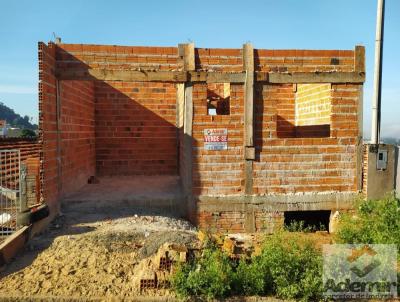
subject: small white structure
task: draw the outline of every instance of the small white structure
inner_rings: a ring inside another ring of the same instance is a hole
[[[0,120],[0,137],[7,137],[8,131],[8,126],[6,120]]]

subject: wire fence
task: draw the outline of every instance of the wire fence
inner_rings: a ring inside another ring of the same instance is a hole
[[[20,191],[20,178],[21,158],[19,150],[0,150],[0,244],[10,235],[18,229],[18,223],[17,219],[21,204],[20,200],[21,196]]]

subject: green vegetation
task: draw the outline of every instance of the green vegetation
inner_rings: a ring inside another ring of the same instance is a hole
[[[311,300],[316,301],[322,297],[322,257],[311,242],[300,239],[295,235],[284,232],[280,232],[268,237],[263,246],[261,254],[248,259],[242,259],[238,262],[230,258],[213,245],[208,245],[203,251],[202,255],[186,264],[179,266],[172,279],[172,285],[178,295],[183,297],[194,296],[206,299],[225,297],[231,295],[275,295],[280,298],[302,300],[307,301]]]
[[[289,232],[300,232],[309,233],[317,231],[326,231],[325,225],[321,224],[319,226],[311,225],[306,226],[305,222],[301,220],[302,221],[293,221],[288,225],[284,227],[285,230]]]
[[[35,131],[34,131],[30,129],[23,129],[21,135],[21,137],[26,138],[34,138],[38,135],[36,135]]]
[[[337,235],[337,241],[340,243],[356,243],[383,244],[396,244],[399,250],[400,244],[400,201],[392,196],[390,196],[382,200],[374,201],[361,201],[356,203],[356,212],[353,214],[343,214],[340,219],[339,227]]]
[[[23,129],[28,129],[35,130],[37,129],[37,125],[30,122],[30,118],[27,116],[22,117],[22,116],[18,114],[12,109],[0,102],[0,120],[5,120],[13,127],[15,127]]]
[[[245,257],[238,261],[230,258],[214,245],[208,243],[199,257],[192,259],[189,263],[180,265],[171,280],[172,287],[179,296],[184,297],[194,296],[201,299],[208,299],[239,295],[245,295],[274,296],[285,299],[293,299],[297,301],[323,301],[322,266],[322,252],[316,248],[314,242],[296,234],[287,231],[310,230],[301,225],[293,225],[286,230],[267,236],[259,254],[251,257]],[[392,196],[383,200],[375,201],[363,201],[357,202],[354,213],[344,214],[340,217],[338,234],[335,238],[338,243],[371,243],[396,244],[400,246],[400,201]]]
[[[196,296],[206,298],[208,299],[222,297],[226,296],[230,291],[233,278],[232,263],[229,257],[210,243],[208,245],[203,251],[202,256],[186,264],[179,266],[173,278],[171,283],[177,294],[184,297],[191,296]]]

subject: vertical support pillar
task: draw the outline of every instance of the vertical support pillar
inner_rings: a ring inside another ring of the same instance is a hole
[[[189,82],[185,82],[183,90],[183,100],[184,104],[183,109],[183,147],[184,171],[180,171],[182,180],[184,194],[188,204],[188,216],[193,220],[193,213],[195,213],[195,205],[193,204],[192,189],[192,171],[193,167],[192,160],[193,162],[192,153],[192,137],[193,115],[193,85]],[[187,44],[179,44],[178,48],[179,56],[183,64],[183,71],[195,71],[195,62],[194,43],[189,43]]]
[[[244,138],[245,139],[244,146],[245,168],[245,194],[253,194],[253,160],[255,159],[254,136],[254,65],[254,51],[253,46],[249,43],[243,44],[243,57],[244,69],[246,73],[246,77],[244,91],[244,125],[245,129]]]
[[[363,86],[359,84],[358,101],[358,106],[357,111],[358,123],[357,148],[357,190],[361,192],[363,185],[363,179],[362,175],[363,167]],[[365,73],[365,46],[356,45],[354,53],[354,72]]]
[[[254,51],[253,46],[249,43],[243,44],[243,68],[246,72],[246,76],[244,90],[244,149],[245,171],[245,195],[249,195],[253,194],[253,162],[255,158],[254,133]],[[247,204],[245,204],[245,232],[255,232],[255,215],[254,210]]]

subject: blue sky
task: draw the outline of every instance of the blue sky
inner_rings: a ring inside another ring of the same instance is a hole
[[[376,11],[376,0],[317,0],[211,1],[207,0],[165,1],[117,1],[72,0],[66,1],[37,1],[0,0],[0,100],[20,114],[32,116],[37,122],[37,83],[38,79],[37,62],[37,41],[52,41],[54,32],[66,43],[85,43],[127,45],[172,46],[191,40],[199,47],[240,48],[242,44],[248,41],[252,42],[255,48],[280,49],[353,49],[357,43],[366,46],[367,70],[367,79],[364,90],[364,123],[365,137],[369,137],[370,129]],[[400,0],[386,0],[386,13],[383,76],[382,117],[382,135],[400,137],[400,78],[398,74],[400,67],[399,51],[400,7]]]

